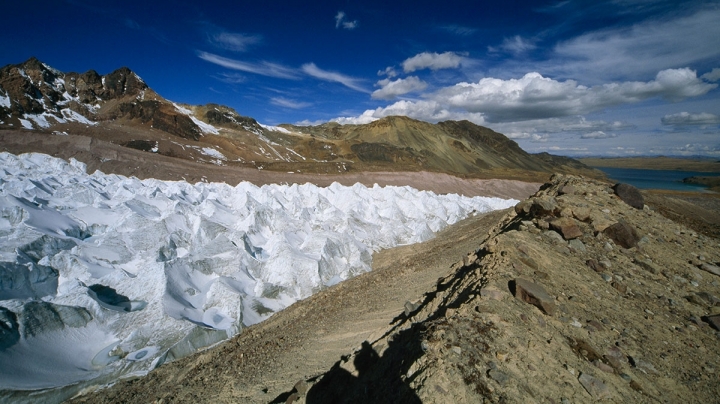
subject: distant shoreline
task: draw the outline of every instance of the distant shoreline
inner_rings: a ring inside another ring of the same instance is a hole
[[[712,159],[688,159],[673,157],[664,157],[628,157],[616,158],[606,157],[580,158],[576,159],[589,166],[596,167],[625,168],[633,169],[664,170],[688,171],[720,173],[720,160]]]

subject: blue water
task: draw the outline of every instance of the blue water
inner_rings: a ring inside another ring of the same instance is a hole
[[[683,178],[695,176],[720,176],[720,173],[696,172],[691,171],[659,170],[633,169],[620,168],[594,167],[606,173],[606,174],[613,181],[627,183],[641,189],[657,189],[683,191],[701,191],[707,188],[701,185],[687,184],[682,182]]]

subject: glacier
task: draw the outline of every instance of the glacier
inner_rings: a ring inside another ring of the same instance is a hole
[[[429,239],[441,229],[473,214],[513,206],[517,200],[436,194],[407,187],[354,186],[276,185],[257,186],[245,181],[234,187],[223,183],[196,183],[131,178],[97,171],[89,175],[84,164],[73,159],[68,161],[37,153],[15,155],[0,152],[0,382],[0,392],[27,391],[109,383],[123,376],[142,375],[163,362],[179,358],[228,338],[301,299],[344,280],[371,270],[372,252]]]

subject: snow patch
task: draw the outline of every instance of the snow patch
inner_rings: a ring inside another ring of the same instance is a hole
[[[218,129],[212,125],[206,123],[200,120],[193,116],[190,116],[190,119],[200,128],[203,133],[208,134],[212,134],[217,135],[220,133]]]
[[[273,126],[268,125],[260,124],[260,126],[268,130],[273,131],[289,134],[292,134],[292,132],[286,129],[281,127]]]
[[[19,119],[21,124],[25,129],[34,130],[34,127],[30,121],[23,119]]]
[[[10,108],[11,106],[11,102],[8,94],[2,95],[0,93],[0,107]]]
[[[66,121],[71,121],[76,122],[88,125],[97,125],[97,122],[91,121],[82,115],[70,109],[66,108],[61,110],[61,112]]]

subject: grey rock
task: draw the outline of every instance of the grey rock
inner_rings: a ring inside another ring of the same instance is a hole
[[[658,274],[660,272],[658,268],[651,262],[648,260],[636,259],[634,262],[636,265],[649,272],[654,274]]]
[[[569,241],[568,246],[573,250],[579,252],[586,252],[586,248],[583,242],[578,239],[573,239]]]
[[[503,385],[509,380],[509,376],[502,372],[496,369],[493,369],[488,372],[489,376],[498,383],[498,384]]]
[[[610,390],[601,380],[586,373],[582,373],[579,377],[578,380],[585,389],[591,396],[595,398],[600,399],[606,398],[610,396]]]
[[[717,276],[720,276],[720,267],[707,263],[703,263],[698,267],[701,269]]]
[[[619,183],[614,185],[613,189],[616,195],[623,201],[627,204],[637,209],[643,209],[644,205],[644,198],[640,192],[637,188],[631,185],[622,183]]]

